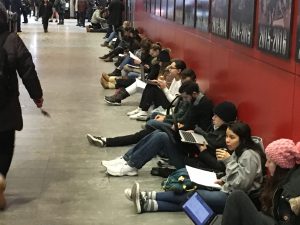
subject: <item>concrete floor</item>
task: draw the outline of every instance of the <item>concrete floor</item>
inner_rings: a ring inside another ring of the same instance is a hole
[[[8,203],[8,207],[6,211],[0,213],[0,225],[110,225],[117,224],[128,225],[193,224],[183,213],[147,213],[140,215],[135,214],[133,204],[126,199],[123,193],[124,189],[131,186],[135,180],[139,181],[144,188],[150,190],[160,190],[161,179],[150,175],[149,171],[154,162],[149,163],[142,169],[137,177],[126,177],[118,178],[106,176],[104,168],[99,162],[104,159],[112,159],[127,151],[129,147],[111,148],[99,148],[90,146],[86,138],[86,133],[98,134],[105,136],[112,136],[130,133],[138,130],[141,126],[141,122],[129,120],[125,113],[137,107],[139,96],[126,100],[122,107],[110,107],[103,100],[103,96],[114,92],[110,90],[104,90],[99,83],[100,74],[105,71],[110,73],[114,68],[112,64],[103,62],[97,58],[109,50],[100,46],[104,34],[86,33],[85,28],[75,27],[75,20],[66,20],[65,26],[58,26],[54,23],[50,23],[48,34],[43,33],[41,21],[35,22],[30,18],[30,23],[22,26],[23,31],[20,35],[32,53],[44,92],[44,109],[51,113],[51,118],[43,117],[29,97],[21,83],[21,101],[24,119],[24,130],[17,133],[15,153],[12,165],[7,178],[7,186],[6,195]]]

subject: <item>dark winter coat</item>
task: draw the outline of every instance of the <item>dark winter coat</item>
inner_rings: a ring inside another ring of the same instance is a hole
[[[17,130],[22,130],[23,124],[21,110],[19,99],[19,88],[17,76],[17,72],[29,94],[32,99],[38,99],[42,98],[43,93],[32,58],[30,53],[19,36],[15,33],[11,33],[7,38],[3,46],[8,56],[8,65],[11,71],[10,74],[10,96],[7,104],[4,108],[0,109],[0,131]],[[1,32],[0,35],[4,35]]]
[[[49,19],[51,17],[52,13],[52,5],[49,1],[47,5],[44,4],[46,3],[44,3],[40,5],[39,14],[41,17],[47,19],[47,18]]]
[[[124,10],[124,6],[122,2],[119,0],[112,0],[108,7],[109,14],[107,22],[109,25],[113,25],[117,27],[121,26],[122,22],[122,14]]]

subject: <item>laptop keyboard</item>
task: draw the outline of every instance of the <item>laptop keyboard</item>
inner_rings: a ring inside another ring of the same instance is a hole
[[[193,133],[187,132],[182,132],[183,138],[184,136],[185,141],[193,143],[197,143],[195,139],[192,134]]]

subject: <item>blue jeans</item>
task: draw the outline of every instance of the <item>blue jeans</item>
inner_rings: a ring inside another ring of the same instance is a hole
[[[192,193],[177,194],[176,193],[171,191],[166,191],[168,192],[160,192],[156,194],[156,200],[158,204],[158,211],[182,211],[182,206],[188,198],[188,196]],[[220,191],[219,191],[197,190],[198,193],[203,199],[211,208],[216,214],[220,214],[223,213],[226,201],[228,197],[228,194],[224,192]]]
[[[162,131],[164,131],[165,128],[171,128],[172,125],[168,123],[155,120],[156,119],[151,119],[147,121],[146,124],[147,125],[153,128],[158,129]]]
[[[137,78],[142,74],[135,72],[130,72],[126,75],[130,78]]]
[[[177,145],[170,141],[169,136],[164,132],[156,130],[151,133],[142,139],[132,148],[123,156],[124,160],[127,161],[128,165],[135,168],[139,169],[143,167],[143,166],[160,152],[164,152],[170,159],[172,164],[177,168],[182,168],[185,166],[184,161],[184,156],[180,153]]]
[[[119,66],[118,67],[121,71],[126,64],[131,64],[131,60],[132,61],[129,55],[127,55],[123,60]]]
[[[112,32],[111,32],[109,36],[106,40],[106,42],[110,43],[108,42],[110,42],[116,37],[117,33],[118,32],[114,31]]]

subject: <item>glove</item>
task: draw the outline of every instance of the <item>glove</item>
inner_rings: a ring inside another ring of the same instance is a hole
[[[40,99],[34,99],[34,103],[36,104],[37,108],[41,108],[43,106],[43,102],[44,100],[42,96]]]

